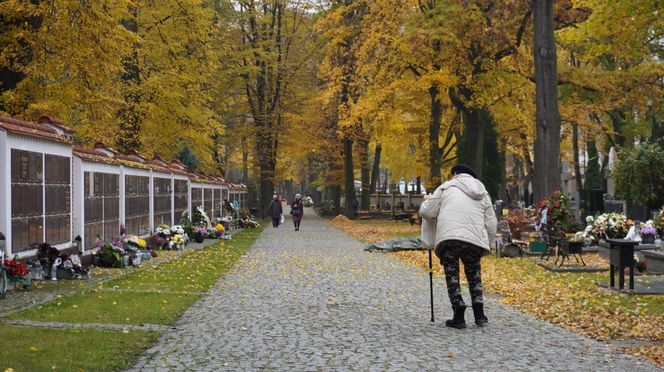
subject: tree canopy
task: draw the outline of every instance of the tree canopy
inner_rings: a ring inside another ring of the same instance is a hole
[[[142,0],[104,0],[89,2],[68,0],[0,1],[0,112],[32,120],[43,113],[61,118],[78,132],[80,142],[89,145],[102,138],[124,151],[131,149],[172,158],[186,156],[199,170],[222,173],[249,184],[262,201],[278,188],[300,186],[299,191],[321,194],[339,208],[339,198],[345,189],[347,212],[358,179],[362,185],[361,208],[368,208],[368,191],[382,190],[399,181],[421,181],[430,190],[446,178],[452,165],[460,161],[474,166],[494,197],[529,202],[534,176],[546,168],[535,160],[536,120],[535,21],[534,2],[527,0],[490,1],[388,0],[184,0],[155,2]],[[606,188],[610,147],[622,158],[638,140],[661,141],[663,134],[664,21],[660,2],[648,0],[562,0],[553,2],[551,26],[555,32],[557,83],[549,92],[555,96],[560,115],[560,158],[549,150],[542,153],[554,163],[565,162],[577,180],[577,188]]]

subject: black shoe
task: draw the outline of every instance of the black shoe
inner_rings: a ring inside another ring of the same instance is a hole
[[[485,315],[483,309],[483,303],[474,303],[472,304],[475,321],[476,326],[481,327],[485,326],[488,322],[488,318]]]
[[[448,327],[450,327],[458,329],[465,329],[466,325],[464,317],[464,313],[466,308],[465,306],[459,306],[461,307],[453,308],[454,313],[454,317],[450,320],[446,320],[445,325]]]

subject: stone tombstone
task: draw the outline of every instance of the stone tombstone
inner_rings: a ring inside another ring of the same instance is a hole
[[[626,201],[622,200],[605,200],[604,203],[604,212],[607,213],[613,213],[611,212],[626,214]]]

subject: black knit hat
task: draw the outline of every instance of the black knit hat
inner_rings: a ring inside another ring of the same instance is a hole
[[[465,173],[470,175],[475,178],[478,178],[476,173],[474,169],[467,165],[463,164],[457,164],[452,168],[451,172],[454,176],[454,174],[458,174]]]

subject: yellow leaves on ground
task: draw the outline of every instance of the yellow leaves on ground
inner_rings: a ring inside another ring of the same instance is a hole
[[[664,296],[619,295],[598,286],[597,282],[608,282],[608,273],[562,273],[550,272],[536,264],[538,258],[497,259],[493,256],[486,256],[482,262],[483,284],[486,292],[500,295],[500,301],[539,318],[559,325],[571,331],[600,340],[621,339],[632,339],[645,340],[645,344],[636,347],[622,348],[624,352],[647,359],[659,366],[664,366]],[[336,218],[331,223],[352,236],[368,243],[393,238],[400,228],[403,234],[419,232],[419,226],[406,226],[388,221],[353,221]],[[399,252],[394,255],[428,271],[428,253],[421,252]],[[584,260],[592,267],[608,267],[608,261],[596,254],[584,254]],[[443,269],[434,257],[434,272],[441,273]]]
[[[369,243],[374,243],[394,238],[400,236],[412,236],[419,235],[420,231],[420,227],[416,225],[410,225],[402,222],[388,221],[350,221],[346,216],[339,215],[331,220],[332,225],[342,230],[351,236],[359,240]]]

